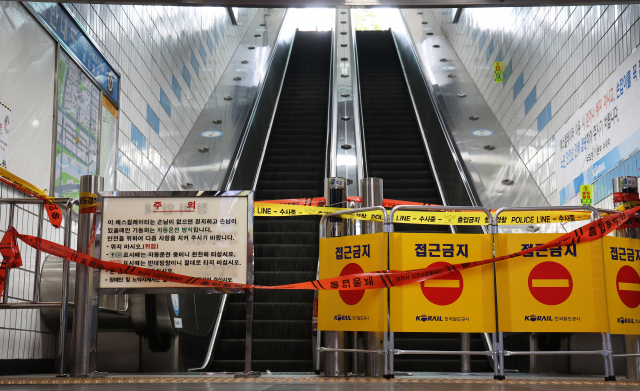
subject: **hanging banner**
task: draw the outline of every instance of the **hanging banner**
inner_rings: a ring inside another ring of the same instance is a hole
[[[579,193],[581,185],[590,184],[608,172],[637,150],[640,140],[640,125],[636,118],[637,103],[640,99],[640,51],[635,50],[627,58],[602,84],[596,91],[555,134],[556,177],[560,205],[564,204]]]
[[[0,167],[4,168],[8,168],[9,144],[9,138],[11,130],[11,109],[5,104],[0,100]]]
[[[438,279],[426,280],[418,284],[407,285],[390,290],[390,332],[495,332],[494,274],[492,265],[488,264],[483,266],[444,276]],[[429,267],[444,267],[482,260],[492,256],[492,236],[477,234],[440,234],[392,233],[390,237],[390,270],[408,270]]]
[[[603,240],[604,264],[605,271],[606,289],[610,329],[611,334],[625,334],[640,335],[640,240],[606,236]]]
[[[325,291],[320,291],[318,299],[318,330],[343,331],[387,331],[387,289],[366,290]],[[338,276],[346,276],[361,273],[387,269],[388,243],[388,233],[377,233],[364,235],[320,239],[320,262],[319,275],[320,279]],[[339,282],[337,286],[346,288],[358,285],[362,287],[373,283],[373,277],[365,277],[352,281],[348,278],[343,281]]]
[[[607,314],[601,241],[592,241],[585,243],[562,244],[527,254],[517,262],[501,262],[496,264],[496,271],[499,331],[508,332],[604,332],[609,331]],[[496,256],[532,248],[558,238],[559,234],[497,234],[496,239]]]

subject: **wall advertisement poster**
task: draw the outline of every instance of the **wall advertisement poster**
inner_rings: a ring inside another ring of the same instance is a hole
[[[626,158],[637,151],[640,145],[640,123],[636,117],[637,103],[640,99],[640,50],[636,50],[622,63],[560,129],[555,136],[556,181],[559,197],[559,204],[564,204],[580,192],[580,186],[590,184],[614,168]]]
[[[97,162],[99,119],[101,100],[101,94],[99,88],[92,83],[90,79],[64,52],[60,52],[59,62],[57,108],[57,142],[55,154],[55,173],[54,182],[55,196],[77,198],[79,194],[80,176],[96,174]]]
[[[0,166],[4,168],[8,168],[9,140],[11,129],[11,109],[5,104],[0,99]]]

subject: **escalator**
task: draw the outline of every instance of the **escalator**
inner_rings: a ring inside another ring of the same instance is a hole
[[[316,197],[323,194],[323,181],[325,170],[331,51],[331,32],[303,32],[297,31],[255,191],[255,200],[265,200],[308,197]],[[293,372],[309,372],[313,371],[312,356],[312,313],[313,291],[256,290],[254,298],[253,343],[252,369],[256,371]],[[279,285],[315,280],[318,258],[318,217],[254,217],[254,267],[255,285]],[[230,295],[220,329],[220,334],[211,371],[240,372],[244,370],[246,304],[244,295]]]
[[[357,31],[356,36],[361,95],[364,139],[367,169],[367,176],[383,178],[384,198],[443,205],[443,203],[424,143],[403,70],[391,31]],[[395,348],[411,350],[461,350],[460,334],[444,333],[395,333]],[[459,372],[461,367],[460,356],[418,355],[401,355],[395,357],[395,371]],[[394,229],[399,232],[451,233],[449,226],[397,224]],[[492,371],[488,361],[482,356],[471,356],[471,368],[473,372]],[[471,334],[471,350],[485,350],[480,334]]]

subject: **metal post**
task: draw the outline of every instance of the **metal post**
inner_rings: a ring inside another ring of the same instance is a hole
[[[67,306],[69,283],[68,279],[69,271],[69,261],[63,258],[61,295],[60,320],[58,358],[58,376],[65,376],[65,364],[64,360],[65,356],[65,352],[67,325],[68,304]],[[70,247],[71,230],[73,219],[72,215],[73,211],[74,200],[69,200],[65,206],[66,215],[64,233],[64,247]]]
[[[462,354],[461,357],[461,373],[469,373],[471,372],[470,354]],[[461,333],[461,351],[471,351],[471,344],[470,333]]]
[[[70,374],[74,377],[89,377],[96,371],[97,326],[98,304],[99,270],[81,264],[76,264],[76,280],[73,325],[73,360]],[[86,212],[81,209],[78,218],[78,239],[77,250],[82,253],[94,256],[95,245],[94,236],[97,229],[97,220],[99,213]],[[103,188],[104,181],[102,177],[94,175],[83,175],[80,180],[80,193],[91,193],[97,195]]]
[[[345,206],[347,198],[346,187],[347,182],[346,178],[335,177],[325,178],[324,194],[327,205],[335,205],[341,207]],[[346,375],[346,365],[345,361],[346,357],[344,352],[325,352],[325,376],[336,377]],[[337,331],[324,331],[326,348],[341,349],[345,349],[345,333]],[[329,220],[329,237],[337,237],[344,236],[346,232],[344,219],[337,217],[331,217]]]
[[[496,331],[492,335],[492,351],[494,374],[494,380],[505,380],[503,363],[504,365],[504,347],[502,341],[503,334],[499,330],[498,312],[497,289],[497,274],[496,263],[493,264],[494,278],[494,293],[495,303],[494,301]],[[498,234],[497,215],[494,215],[490,220],[489,229],[489,233],[493,235],[492,240],[494,244],[492,254],[495,258],[496,254],[495,249],[496,240],[495,235]]]
[[[383,200],[383,180],[379,178],[364,178],[360,180],[360,194],[362,198],[362,207],[382,206]],[[382,377],[387,359],[387,355],[381,355],[367,354],[365,357],[365,376],[378,377]],[[387,338],[382,332],[364,332],[364,349],[369,350],[378,350],[387,349],[385,342]],[[362,221],[362,234],[370,234],[383,232],[383,223],[376,221]]]
[[[41,252],[38,248],[35,255],[35,270],[34,281],[36,282],[34,285],[33,302],[36,303],[40,301],[40,287],[39,280],[40,282],[41,262]],[[39,206],[38,219],[38,227],[37,236],[40,240],[42,238],[43,222],[44,207],[45,207],[44,203]]]
[[[616,208],[624,204],[628,197],[638,199],[638,193],[637,178],[632,176],[624,176],[618,177],[612,179],[613,189],[614,207]],[[632,380],[640,380],[640,356],[628,356],[626,359],[627,379]],[[636,335],[624,335],[625,354],[640,354],[640,338]],[[640,230],[636,228],[626,228],[613,231],[615,236],[634,239],[640,238]],[[612,357],[609,358],[612,362]]]
[[[529,348],[531,352],[535,352],[539,350],[538,345],[538,337],[537,333],[531,333],[530,337],[529,338]],[[535,373],[537,372],[536,365],[536,355],[530,355],[530,372],[528,373]]]

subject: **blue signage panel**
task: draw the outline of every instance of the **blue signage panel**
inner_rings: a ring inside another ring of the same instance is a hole
[[[106,94],[110,96],[114,102],[118,103],[119,81],[119,76],[109,64],[100,52],[64,6],[58,3],[27,2],[27,5],[56,38],[69,49],[95,78],[101,85]]]

